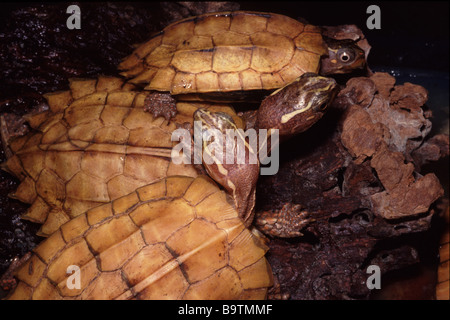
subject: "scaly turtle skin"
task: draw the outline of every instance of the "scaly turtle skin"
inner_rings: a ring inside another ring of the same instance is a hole
[[[135,190],[129,194],[80,214],[64,224],[34,250],[32,255],[14,274],[20,282],[8,298],[15,299],[55,299],[64,298],[87,299],[176,299],[235,299],[264,298],[272,282],[272,274],[264,256],[267,249],[255,235],[246,228],[252,224],[255,204],[255,188],[259,170],[259,163],[235,164],[238,154],[237,143],[231,151],[234,159],[231,163],[220,163],[211,148],[211,141],[203,141],[203,164],[211,178],[221,185],[227,193],[221,191],[209,178],[181,176],[166,177]],[[335,94],[336,84],[334,80],[306,73],[302,78],[271,96],[285,101],[277,105],[278,114],[273,114],[272,109],[262,108],[258,112],[258,129],[272,129],[264,126],[264,110],[271,110],[270,117],[280,119],[292,134],[305,130],[321,117],[326,107]],[[238,126],[230,114],[200,108],[193,113],[194,120],[202,122],[202,130],[215,129],[225,136],[227,129],[238,130]],[[282,210],[273,222],[274,226],[264,231],[280,236],[296,236],[307,221],[304,215],[296,216],[296,210]],[[80,286],[72,287],[71,276],[66,272],[70,266],[79,266],[81,278]],[[244,136],[237,134],[237,139],[243,143],[246,155],[257,152],[247,143]],[[52,189],[47,188],[46,196],[51,195]],[[214,160],[206,161],[205,155]],[[137,109],[132,107],[130,114]]]
[[[133,87],[118,78],[101,77],[93,80],[71,80],[69,91],[59,92],[45,95],[51,110],[29,117],[28,122],[34,130],[29,134],[14,140],[9,144],[14,155],[2,164],[2,169],[9,171],[19,178],[22,182],[18,188],[11,196],[31,205],[30,209],[23,215],[24,219],[43,224],[38,234],[46,237],[56,230],[64,223],[90,208],[109,202],[131,192],[137,188],[153,182],[164,177],[181,174],[187,176],[197,177],[197,171],[192,165],[176,164],[170,161],[171,149],[177,142],[171,140],[172,131],[184,123],[192,123],[194,111],[200,107],[230,113],[242,128],[243,124],[231,108],[225,105],[177,103],[177,116],[169,122],[161,118],[155,118],[144,109],[149,93],[133,91]]]
[[[169,92],[173,95],[182,95],[179,99],[217,99],[223,101],[235,100],[255,90],[270,90],[282,87],[305,73],[311,72],[324,74],[345,73],[365,66],[364,51],[351,42],[331,40],[322,37],[320,28],[300,22],[286,16],[270,13],[237,11],[231,12],[210,13],[181,20],[170,25],[139,47],[118,66],[123,75],[130,79],[131,83],[144,84],[146,90]],[[192,94],[202,94],[200,98]]]

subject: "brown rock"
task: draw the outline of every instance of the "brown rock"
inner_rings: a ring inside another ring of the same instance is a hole
[[[441,197],[444,193],[443,189],[440,184],[439,180],[432,172],[418,179],[413,183],[409,185],[401,185],[389,192],[385,191],[374,195],[371,198],[374,210],[375,213],[387,219],[393,219],[413,216],[427,212],[431,204]]]
[[[369,77],[374,82],[379,94],[385,99],[388,99],[396,81],[395,77],[392,76],[386,73],[378,72]]]
[[[414,179],[412,175],[414,170],[414,165],[411,163],[404,163],[404,156],[399,152],[393,152],[388,150],[386,146],[385,146],[375,154],[370,163],[372,167],[376,170],[378,176],[386,191],[390,192],[403,184],[408,185],[414,181]]]
[[[389,132],[381,123],[373,123],[369,114],[366,110],[356,106],[351,106],[348,111],[347,116],[343,122],[343,126],[341,139],[343,144],[355,159],[355,163],[359,164],[363,162],[367,157],[371,157],[380,147],[380,146],[385,144],[385,136],[389,136]]]
[[[396,86],[391,94],[390,99],[390,104],[397,108],[412,111],[419,111],[424,104],[428,98],[428,91],[424,88],[418,85],[412,84],[407,82],[403,85]]]
[[[345,88],[341,90],[338,96],[338,101],[344,100],[341,102],[348,105],[349,103],[358,105],[364,108],[368,107],[371,103],[374,97],[374,95],[377,89],[374,82],[368,78],[362,77],[358,77],[356,78],[351,78],[347,83]]]

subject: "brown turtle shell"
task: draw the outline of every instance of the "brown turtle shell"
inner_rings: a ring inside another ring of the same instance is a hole
[[[445,227],[442,235],[441,235],[439,252],[440,258],[440,263],[437,270],[438,276],[436,290],[436,300],[450,300],[450,261],[449,257],[450,253],[450,216],[449,207],[447,207],[444,218],[444,225]]]
[[[272,285],[272,272],[264,256],[268,248],[244,226],[235,209],[227,202],[225,193],[211,180],[205,176],[196,177],[175,176],[163,179],[139,188],[130,194],[85,212],[65,224],[35,249],[30,259],[19,268],[15,275],[19,281],[15,290],[10,294],[9,299],[262,299],[266,297],[268,287]],[[79,267],[79,284],[72,278],[73,266]]]
[[[144,110],[145,99],[149,93],[133,91],[133,86],[118,78],[101,77],[91,80],[76,79],[71,81],[70,90],[46,95],[50,110],[33,116],[28,119],[33,131],[11,142],[10,147],[15,154],[3,164],[2,168],[14,174],[22,181],[19,187],[11,196],[32,205],[22,218],[43,224],[39,234],[45,236],[50,235],[62,224],[91,208],[111,201],[129,193],[140,187],[167,176],[178,175],[197,177],[197,172],[193,165],[176,164],[171,161],[171,149],[179,141],[171,141],[171,136],[177,125],[193,121],[192,113],[200,107],[226,112],[234,116],[235,120],[244,125],[231,108],[225,105],[177,103],[178,115],[170,123],[161,117],[155,118]]]
[[[258,90],[267,90],[282,87],[308,71],[318,73],[321,56],[327,53],[327,47],[324,42],[319,28],[279,14],[241,11],[232,12],[210,13],[181,20],[170,25],[146,42],[142,44],[129,56],[123,60],[119,67],[125,77],[131,78],[130,82],[136,84],[145,84],[148,90],[166,91],[175,95],[180,94]]]

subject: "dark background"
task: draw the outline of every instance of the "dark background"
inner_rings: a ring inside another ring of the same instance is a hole
[[[412,68],[429,69],[448,72],[449,68],[449,1],[381,1],[377,2],[355,1],[334,1],[330,2],[324,1],[244,1],[240,3],[242,10],[253,10],[275,12],[287,15],[293,18],[302,18],[315,25],[325,25],[356,24],[363,31],[372,47],[368,62],[372,68],[377,67],[394,66],[398,68]],[[379,6],[381,10],[381,30],[369,30],[366,26],[366,21],[369,16],[366,12],[368,6],[373,4]],[[32,4],[26,2],[0,3],[0,30],[11,10]],[[78,3],[74,1],[67,4]]]
[[[413,68],[428,69],[449,72],[449,1],[428,1],[424,2],[416,1],[395,1],[383,2],[347,1],[319,2],[299,1],[280,2],[241,2],[241,9],[268,11],[274,11],[295,18],[302,17],[312,24],[317,25],[328,25],[355,24],[362,30],[372,47],[368,61],[370,68],[390,66],[398,68]],[[381,29],[368,30],[366,26],[366,20],[371,15],[366,13],[367,7],[373,4],[379,6],[381,11]]]

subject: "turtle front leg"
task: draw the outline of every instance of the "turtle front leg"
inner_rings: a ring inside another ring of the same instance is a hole
[[[23,257],[19,258],[20,257],[15,257],[12,261],[10,265],[3,275],[0,278],[0,289],[6,292],[12,290],[17,286],[17,282],[15,278],[14,279],[14,275],[19,268],[27,262],[31,257],[31,252],[27,252]]]
[[[303,235],[300,231],[310,223],[313,219],[309,218],[309,212],[305,210],[298,204],[287,203],[279,210],[273,210],[260,212],[256,214],[256,219],[255,224],[258,229],[267,235],[274,237],[290,238],[302,236]]]
[[[144,110],[150,112],[153,116],[155,118],[162,116],[168,121],[177,115],[176,101],[171,95],[167,93],[153,92],[148,95],[145,99],[144,104]]]

